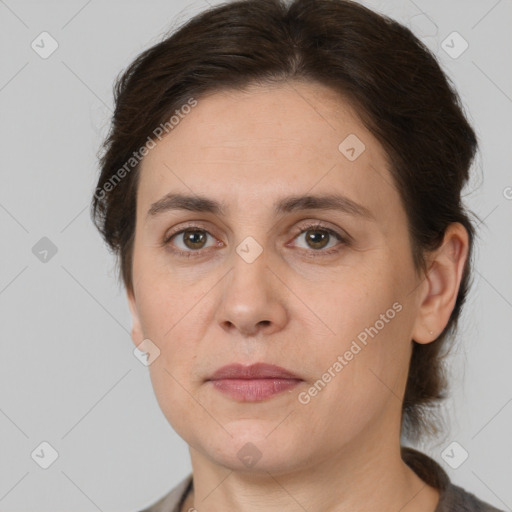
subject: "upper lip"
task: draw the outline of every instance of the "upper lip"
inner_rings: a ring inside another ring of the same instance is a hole
[[[260,362],[248,366],[236,363],[227,365],[220,368],[206,380],[235,379],[259,379],[272,378],[295,379],[299,379],[299,377],[291,372],[285,369],[275,365]]]

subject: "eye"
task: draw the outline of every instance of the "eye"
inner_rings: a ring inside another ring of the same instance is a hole
[[[210,236],[215,242],[215,238],[212,235],[202,228],[192,226],[167,236],[164,241],[164,245],[173,245],[176,247],[175,251],[186,256],[193,255],[190,253],[198,252],[208,247],[206,244]],[[213,243],[210,247],[217,244]]]
[[[303,249],[324,254],[330,254],[339,250],[339,248],[332,250],[328,250],[339,245],[348,244],[348,240],[343,236],[335,231],[320,224],[314,224],[312,225],[302,226],[300,233],[294,238],[298,240],[302,239],[306,245],[302,247]]]

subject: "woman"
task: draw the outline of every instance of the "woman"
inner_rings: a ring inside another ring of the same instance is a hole
[[[460,198],[478,144],[457,97],[434,58],[408,29],[353,2],[342,0],[245,0],[210,9],[191,20],[171,36],[139,56],[117,83],[114,120],[101,162],[102,170],[93,202],[95,220],[106,241],[118,253],[133,320],[132,341],[146,355],[155,394],[168,422],[189,445],[193,473],[146,511],[236,510],[401,511],[496,510],[452,483],[439,465],[422,453],[401,446],[401,438],[417,439],[437,428],[430,409],[444,394],[441,353],[456,325],[468,288],[474,229]]]

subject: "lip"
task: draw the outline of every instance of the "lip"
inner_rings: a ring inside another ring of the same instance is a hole
[[[274,378],[285,379],[297,379],[302,380],[298,376],[283,368],[275,365],[260,362],[248,366],[237,363],[224,366],[218,369],[208,380],[235,379],[270,379]]]
[[[290,390],[303,381],[298,376],[287,370],[278,366],[265,363],[256,363],[248,366],[240,364],[232,364],[224,366],[217,370],[207,381],[217,390],[240,402],[255,402],[264,400],[288,390]]]

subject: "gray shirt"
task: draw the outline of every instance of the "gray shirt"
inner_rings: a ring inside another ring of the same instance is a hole
[[[440,494],[439,503],[434,512],[503,512],[480,500],[472,494],[451,483],[447,474],[438,463],[424,454],[410,448],[402,447],[402,458],[411,469],[426,483],[439,490]],[[182,505],[188,493],[192,490],[193,484],[192,474],[190,474],[166,495],[151,506],[140,512],[179,512]]]

